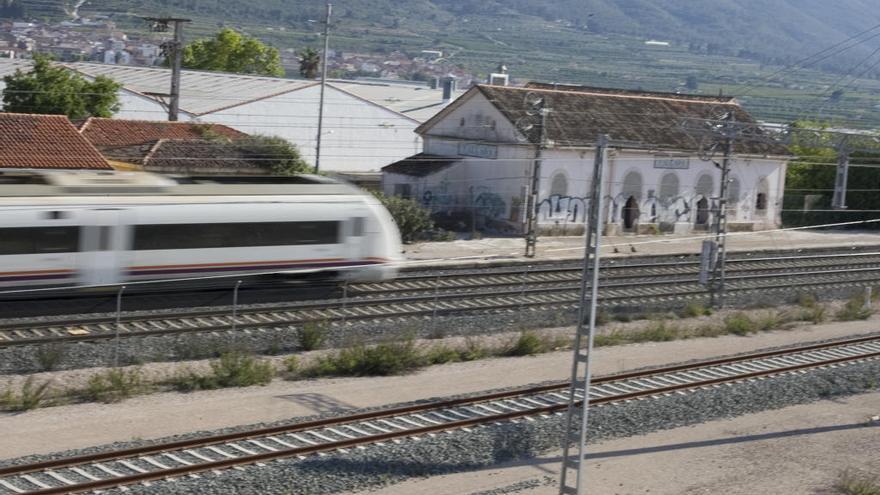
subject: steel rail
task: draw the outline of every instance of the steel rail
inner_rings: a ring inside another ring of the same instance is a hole
[[[322,310],[345,309],[352,313],[344,317],[348,321],[363,321],[396,317],[421,317],[429,315],[449,315],[499,311],[521,308],[566,306],[578,303],[573,286],[558,286],[553,288],[517,290],[498,292],[462,293],[385,299],[354,300],[346,303],[312,304],[241,311],[240,315],[271,315]],[[880,282],[880,268],[854,269],[731,277],[729,293],[746,293],[758,290],[802,290],[808,287],[825,288],[868,285]],[[209,325],[156,328],[145,330],[125,330],[121,335],[125,337],[135,337],[227,331],[233,326],[228,313],[220,313],[213,311],[190,312],[120,319],[122,323],[146,325],[154,321],[185,320],[189,318],[210,318],[228,320]],[[669,293],[642,293],[646,287],[668,287],[669,281],[647,281],[633,288],[632,284],[603,285],[606,293],[599,296],[603,306],[624,301],[667,300],[686,300],[705,295],[705,289],[695,283],[679,286]],[[58,335],[12,338],[0,336],[0,348],[4,347],[69,341],[80,342],[111,339],[116,335],[111,329],[98,333],[91,332],[86,335]],[[295,317],[287,316],[270,321],[243,321],[239,317],[235,326],[241,329],[276,328],[311,322],[342,320],[344,316],[322,315],[316,316],[300,315]],[[0,332],[28,331],[48,332],[48,329],[69,328],[81,328],[89,323],[78,323],[74,325],[53,324],[25,325],[19,328],[0,328]],[[372,314],[357,313],[357,308],[412,305],[420,303],[427,305],[421,309],[393,308],[388,312],[376,312]],[[844,280],[811,280],[819,276],[853,274],[860,276]],[[467,301],[466,305],[451,307],[434,307],[441,301]],[[635,293],[610,294],[606,292],[618,288],[631,290]],[[109,320],[101,319],[91,324],[107,324]],[[791,280],[797,277],[810,277],[810,280]],[[746,282],[754,285],[738,286],[738,282]],[[775,282],[781,278],[788,279],[785,283]],[[759,283],[766,280],[773,283]]]
[[[485,403],[493,400],[515,398],[568,388],[568,382],[552,384],[494,393],[474,397],[434,402],[284,426],[178,441],[164,444],[51,460],[32,464],[0,468],[0,476],[6,477],[85,465],[96,462],[126,459],[152,454],[180,450],[293,432],[298,432],[325,426],[336,426],[370,420],[445,409],[459,405]],[[409,429],[335,441],[317,445],[284,449],[210,462],[116,477],[54,488],[26,491],[28,495],[83,492],[109,488],[241,465],[246,465],[276,459],[342,449],[400,438],[411,437],[561,411],[567,407],[567,403],[559,403],[546,406],[501,413]],[[880,350],[852,355],[824,357],[820,360],[756,371],[740,372],[734,375],[708,378],[632,392],[625,392],[603,397],[591,397],[591,404],[599,405],[742,381],[760,377],[780,375],[815,368],[880,358]],[[875,349],[880,337],[874,336],[815,344],[781,350],[768,351],[657,368],[602,377],[596,383],[612,383],[635,379],[644,379],[685,371],[692,371],[771,358],[781,358],[837,348],[843,349],[861,344],[873,344]]]

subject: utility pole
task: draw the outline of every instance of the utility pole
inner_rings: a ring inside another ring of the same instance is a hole
[[[322,56],[322,69],[321,76],[317,134],[316,139],[316,151],[314,172],[318,173],[320,168],[321,146],[323,127],[323,122],[324,104],[327,70],[328,63],[329,39],[329,32],[332,9],[332,3],[326,3],[326,13],[324,27],[324,44]]]
[[[563,433],[563,454],[560,475],[560,495],[584,495],[586,488],[584,462],[586,451],[592,363],[599,282],[601,236],[603,220],[602,179],[607,153],[608,135],[599,135],[596,149],[590,206],[587,218],[587,228],[585,250],[578,315],[578,321],[574,344],[572,369],[565,429]],[[580,421],[577,425],[577,430],[573,431],[578,405],[576,393],[581,389],[583,398],[580,407]],[[589,310],[586,309],[588,280],[590,288]],[[577,456],[571,453],[572,443],[577,443]],[[574,470],[574,483],[569,477],[569,470]],[[586,350],[581,348],[585,337],[587,341]],[[584,319],[589,320],[585,329]]]
[[[844,137],[835,148],[838,154],[838,161],[835,186],[832,204],[832,208],[837,209],[846,209],[846,198],[848,177],[849,157],[850,152],[849,148],[848,137]]]
[[[183,45],[183,24],[191,21],[191,19],[164,17],[159,18],[151,17],[144,17],[145,20],[152,23],[151,30],[155,32],[167,32],[169,28],[169,24],[173,24],[173,40],[162,43],[162,50],[166,57],[170,57],[171,61],[172,74],[170,91],[170,95],[156,95],[158,96],[169,96],[168,113],[168,121],[177,121],[179,114],[180,85]]]
[[[725,277],[727,226],[727,210],[730,168],[733,149],[735,130],[735,114],[731,110],[726,117],[723,127],[724,155],[720,166],[721,174],[720,194],[718,200],[718,210],[716,214],[714,225],[716,256],[712,265],[712,278],[709,286],[713,305],[723,308],[725,301]],[[716,161],[715,165],[719,166]]]
[[[527,207],[527,217],[526,240],[525,257],[532,258],[536,255],[537,235],[537,220],[539,204],[538,202],[540,185],[541,171],[543,160],[543,152],[546,147],[546,127],[547,117],[549,110],[546,106],[546,97],[543,97],[534,104],[534,111],[538,112],[540,116],[540,124],[538,143],[532,169],[531,184],[530,194]]]

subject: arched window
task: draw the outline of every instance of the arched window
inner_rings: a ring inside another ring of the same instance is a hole
[[[550,196],[567,196],[567,180],[564,174],[559,172],[552,177],[551,183]]]
[[[667,201],[679,195],[679,180],[676,174],[672,173],[668,173],[662,177],[660,185],[660,192],[659,197],[661,201]]]
[[[631,171],[624,178],[622,190],[622,194],[627,197],[632,196],[637,202],[641,200],[642,196],[642,187],[643,183],[641,174],[635,171]]]
[[[740,200],[741,190],[741,186],[739,180],[736,178],[731,178],[728,187],[728,204],[731,206],[736,206]]]
[[[757,186],[757,190],[756,199],[755,203],[756,213],[761,214],[765,214],[768,206],[768,200],[769,186],[767,180],[763,177],[759,182]]]
[[[756,195],[756,210],[761,211],[765,211],[767,208],[767,197],[765,193],[761,192]]]
[[[714,182],[712,176],[708,174],[703,174],[698,180],[695,187],[695,191],[696,193],[705,197],[709,197],[713,194],[714,188]]]

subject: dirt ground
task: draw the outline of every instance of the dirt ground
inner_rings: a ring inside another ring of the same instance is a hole
[[[867,422],[868,417],[880,414],[880,393],[870,393],[840,400],[820,402],[628,438],[604,442],[590,447],[586,475],[586,493],[593,495],[680,495],[831,494],[830,489],[845,471],[877,474],[880,470],[880,422]],[[462,495],[514,486],[532,481],[538,487],[506,492],[533,495],[557,495],[557,485],[548,483],[558,479],[561,451],[533,459],[477,471],[409,481],[369,493],[373,495],[409,495],[419,493],[438,495]]]
[[[267,386],[188,393],[164,393],[139,397],[114,404],[80,404],[39,409],[17,414],[5,413],[0,416],[0,459],[85,447],[118,441],[153,438],[189,432],[284,419],[343,409],[378,406],[421,399],[482,391],[495,388],[526,385],[544,381],[567,379],[570,372],[570,351],[519,358],[502,358],[435,366],[410,375],[378,378],[342,378],[296,381],[277,380]],[[755,350],[801,342],[876,332],[878,319],[868,321],[801,326],[794,330],[776,331],[745,337],[730,336],[600,348],[596,350],[595,373],[601,375],[636,368]]]

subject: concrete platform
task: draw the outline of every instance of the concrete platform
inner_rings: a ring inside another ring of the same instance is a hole
[[[460,266],[490,264],[499,262],[526,263],[536,260],[567,260],[582,259],[584,248],[584,237],[539,237],[536,257],[529,259],[524,257],[525,241],[521,238],[489,238],[477,240],[460,240],[448,242],[434,242],[405,245],[406,268],[414,268],[447,265]],[[818,248],[844,248],[874,245],[880,247],[880,231],[803,230],[748,232],[729,234],[727,246],[730,252],[745,252]],[[690,235],[639,235],[607,236],[602,238],[601,256],[611,258],[617,257],[692,254],[699,254],[702,241],[713,236],[688,234]]]

